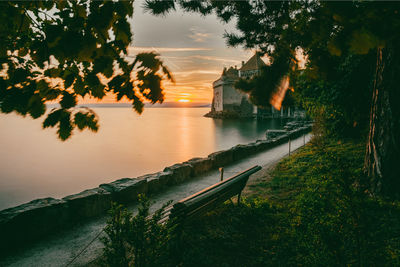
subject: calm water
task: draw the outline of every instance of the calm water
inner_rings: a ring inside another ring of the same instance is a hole
[[[54,130],[42,130],[40,121],[21,117],[14,114],[0,114],[0,210],[27,202],[36,198],[51,197],[59,198],[124,177],[136,177],[144,174],[161,171],[164,167],[196,157],[203,157],[215,151],[229,148],[240,143],[245,143],[264,138],[266,129],[280,129],[283,123],[279,120],[263,121],[250,120],[240,121],[216,120],[202,117],[210,108],[149,108],[140,116],[128,108],[93,108],[100,118],[100,129],[98,133],[85,132],[76,132],[70,140],[62,142],[57,139]]]

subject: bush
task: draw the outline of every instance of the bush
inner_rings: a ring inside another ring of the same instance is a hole
[[[273,173],[275,184],[288,184],[292,182],[292,187],[298,188],[291,194],[295,195],[285,204],[288,210],[288,218],[290,226],[288,230],[289,236],[287,246],[291,251],[288,262],[295,264],[301,263],[308,266],[326,265],[330,266],[345,265],[376,266],[374,265],[398,266],[400,257],[400,206],[398,202],[372,198],[363,185],[366,179],[362,173],[364,142],[343,142],[330,140],[321,145],[311,144],[299,154],[280,163]]]
[[[159,224],[165,209],[171,202],[167,202],[163,207],[151,215],[149,211],[150,203],[144,196],[140,196],[138,212],[135,216],[121,205],[113,203],[110,213],[111,217],[108,221],[105,231],[106,235],[102,240],[105,246],[104,251],[105,261],[108,266],[133,266],[137,267],[154,266],[160,266],[160,262],[164,260],[165,250],[169,242],[171,227],[167,224]]]

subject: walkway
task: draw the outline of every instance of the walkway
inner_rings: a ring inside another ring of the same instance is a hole
[[[102,253],[102,243],[97,237],[106,223],[107,218],[105,217],[99,219],[91,221],[59,234],[43,240],[32,247],[25,250],[0,261],[0,266],[66,266],[93,240],[94,240],[87,249],[68,266],[82,266],[92,261]],[[173,186],[150,198],[155,202],[152,208],[154,210],[161,207],[161,205],[169,200],[177,201],[201,190],[219,181],[219,172],[214,170],[179,185]],[[242,171],[256,165],[266,167],[277,161],[287,155],[288,151],[288,143],[286,143],[236,162],[231,165],[224,168],[224,177],[227,178],[238,172]],[[303,145],[303,137],[291,141],[291,150],[293,151]],[[311,136],[310,134],[305,137],[305,143],[310,140]],[[135,206],[131,206],[130,209],[135,209]]]

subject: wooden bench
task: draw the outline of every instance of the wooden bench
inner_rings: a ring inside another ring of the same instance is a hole
[[[199,216],[215,208],[216,206],[237,195],[238,197],[238,203],[240,203],[240,199],[241,193],[245,186],[250,176],[262,168],[259,166],[255,166],[236,175],[215,184],[177,202],[165,210],[165,214],[160,222],[163,223],[172,218],[177,224]]]

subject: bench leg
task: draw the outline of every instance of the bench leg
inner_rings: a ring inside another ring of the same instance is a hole
[[[240,204],[241,196],[242,191],[240,191],[238,195],[238,200],[237,198],[238,206]]]

